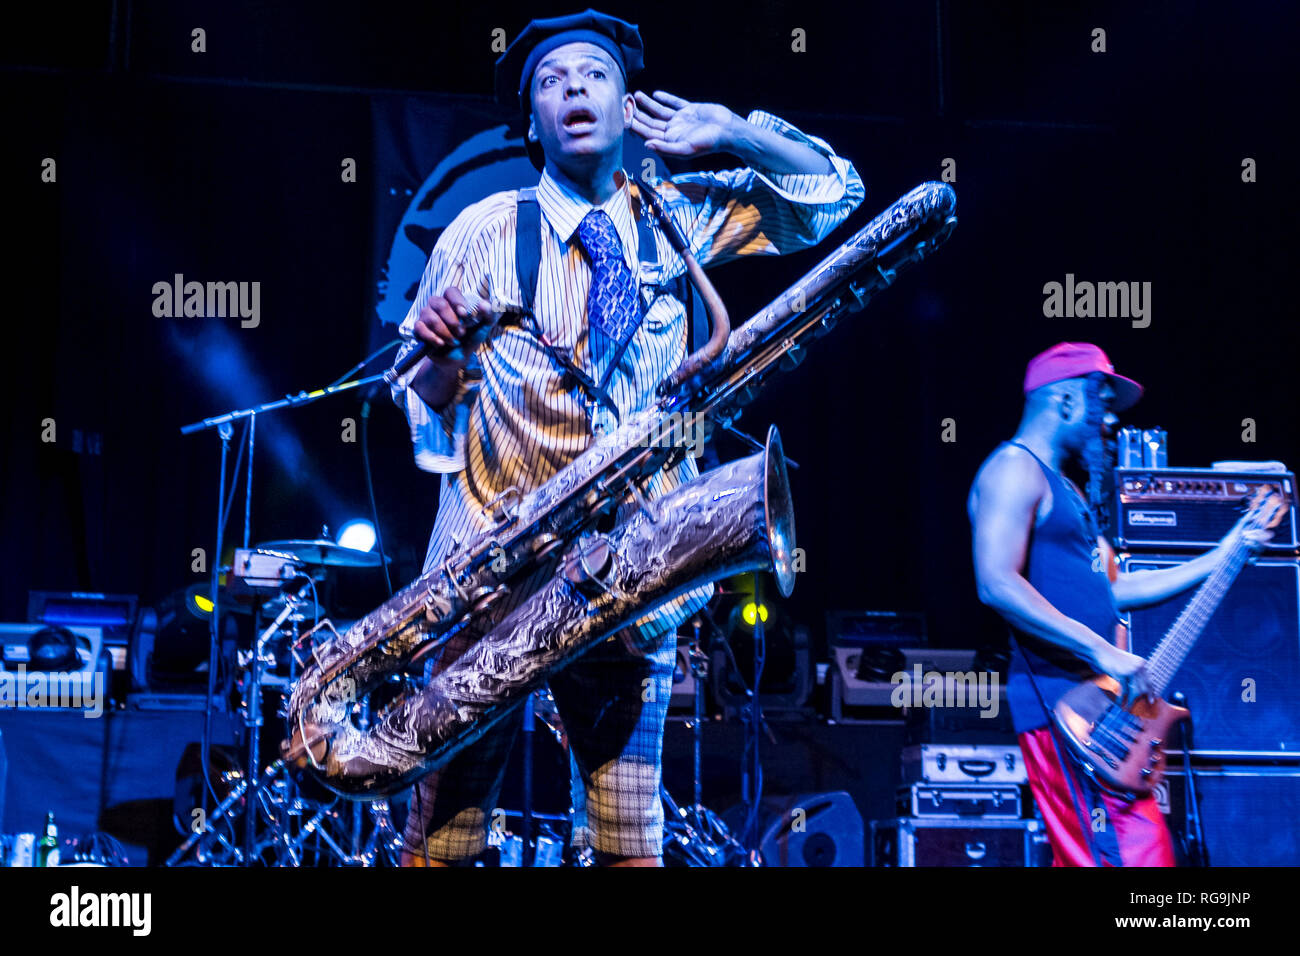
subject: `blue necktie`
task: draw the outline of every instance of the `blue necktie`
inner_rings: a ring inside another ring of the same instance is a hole
[[[618,347],[623,346],[636,330],[641,318],[640,301],[636,282],[624,258],[622,244],[612,219],[604,210],[592,209],[579,224],[578,236],[592,263],[593,278],[588,301],[588,325],[610,339]]]

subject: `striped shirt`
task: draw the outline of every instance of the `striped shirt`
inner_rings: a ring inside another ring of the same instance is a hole
[[[393,399],[406,411],[418,468],[444,474],[435,523],[426,555],[425,572],[492,524],[483,507],[511,485],[524,493],[544,483],[587,448],[593,437],[582,387],[566,388],[562,371],[530,331],[511,325],[498,327],[469,362],[471,370],[445,408],[431,409],[409,386],[414,371],[393,387]],[[816,245],[861,203],[865,189],[851,162],[837,156],[824,141],[806,135],[773,115],[755,110],[748,121],[803,143],[829,158],[835,170],[824,174],[770,174],[751,169],[682,174],[656,184],[666,207],[702,266],[716,265],[744,255],[788,253]],[[465,208],[439,236],[400,332],[406,342],[397,360],[419,347],[413,337],[414,322],[431,297],[451,287],[472,291],[502,311],[523,310],[515,260],[516,191],[502,191]],[[586,314],[593,269],[575,233],[581,220],[595,207],[543,173],[536,193],[543,224],[535,312],[541,331],[596,381],[603,376],[613,353],[592,354]],[[624,418],[653,404],[655,387],[679,365],[686,353],[685,305],[670,295],[655,298],[605,387]],[[613,219],[629,268],[642,286],[668,282],[686,269],[656,224],[654,231],[659,266],[643,267],[626,173],[617,192],[601,208]],[[644,636],[675,625],[702,606],[712,588],[705,588],[672,602],[660,613],[639,622]],[[675,468],[655,474],[646,496],[656,498],[698,475],[694,458],[687,457]]]

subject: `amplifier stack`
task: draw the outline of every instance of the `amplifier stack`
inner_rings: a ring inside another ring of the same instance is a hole
[[[1288,471],[1255,471],[1245,467],[1232,470],[1194,468],[1116,469],[1114,527],[1121,571],[1134,572],[1165,569],[1182,565],[1217,544],[1241,516],[1243,503],[1266,484],[1279,488],[1293,505],[1263,553],[1240,573],[1168,688],[1185,695],[1194,718],[1194,756],[1218,759],[1300,760],[1300,560],[1297,556],[1297,527],[1294,475]],[[1148,657],[1188,603],[1190,591],[1131,613],[1130,651]]]
[[[1242,505],[1266,484],[1282,490],[1292,507],[1262,554],[1241,572],[1170,684],[1167,696],[1182,693],[1192,714],[1190,766],[1199,799],[1199,816],[1210,865],[1300,865],[1300,845],[1292,838],[1300,772],[1300,565],[1294,474],[1278,464],[1233,463],[1233,468],[1116,468],[1112,530],[1122,571],[1134,572],[1178,567],[1217,544],[1242,515]],[[1152,653],[1190,599],[1190,591],[1130,614],[1130,651],[1146,658]],[[1170,750],[1170,774],[1160,795],[1178,844],[1184,845],[1187,778],[1180,744]]]

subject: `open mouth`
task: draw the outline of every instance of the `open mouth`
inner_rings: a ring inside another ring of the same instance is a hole
[[[564,115],[562,119],[562,125],[565,131],[575,135],[588,133],[594,131],[597,126],[597,117],[593,111],[584,107],[577,107]]]

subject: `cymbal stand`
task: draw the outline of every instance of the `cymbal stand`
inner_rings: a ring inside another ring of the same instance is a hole
[[[265,669],[265,658],[268,643],[283,627],[288,619],[296,613],[298,606],[314,588],[314,582],[309,578],[290,599],[286,600],[278,615],[254,640],[249,678],[244,696],[245,723],[248,735],[246,781],[251,781],[244,817],[244,863],[249,866],[254,858],[257,815],[255,808],[260,802],[261,787],[259,770],[260,758],[259,752],[261,728],[264,724],[261,695]]]
[[[170,855],[163,865],[169,867],[178,865],[188,852],[197,845],[196,862],[205,863],[212,861],[211,847],[214,842],[220,844],[231,860],[238,864],[243,862],[243,849],[228,840],[215,826],[217,821],[231,815],[248,789],[248,780],[242,777],[210,815],[206,815],[202,820],[202,825],[195,831]],[[278,760],[264,770],[263,786],[269,783],[283,767],[283,761]]]
[[[702,742],[704,699],[704,689],[708,674],[708,659],[701,647],[701,620],[698,614],[692,622],[692,638],[688,647],[688,659],[690,670],[694,680],[693,693],[693,713],[692,730],[693,752],[693,812],[697,827],[701,823],[702,799]]]

